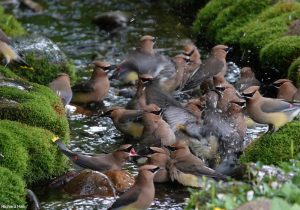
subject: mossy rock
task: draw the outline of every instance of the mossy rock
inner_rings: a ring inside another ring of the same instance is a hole
[[[4,11],[4,9],[1,5],[0,8],[0,28],[9,36],[13,36],[13,37],[22,35],[26,34],[26,32],[25,30],[19,22],[11,15],[7,14]]]
[[[26,194],[25,189],[25,184],[21,177],[15,173],[4,167],[0,167],[0,190],[1,194],[0,199],[0,204],[3,205],[7,205],[12,206],[19,205],[19,207],[23,207],[22,206],[26,207],[26,203],[25,198]],[[17,208],[20,209],[27,209],[25,208]]]
[[[19,78],[19,76],[9,69],[5,67],[0,65],[0,79],[2,74],[2,77],[10,78],[14,78],[15,79]]]
[[[262,66],[267,67],[271,69],[277,69],[284,78],[288,75],[288,69],[292,62],[293,63],[299,56],[300,58],[300,36],[284,36],[286,37],[279,38],[262,48],[260,54],[260,58]]]
[[[215,37],[215,42],[220,43],[224,43],[232,45],[238,43],[239,39],[241,36],[239,29],[243,26],[248,22],[253,19],[267,7],[273,3],[273,0],[264,0],[253,2],[253,0],[238,0],[232,5],[228,7],[219,13],[217,17],[212,23],[211,27],[209,28],[208,33],[210,36]]]
[[[53,176],[62,174],[67,169],[67,160],[57,148],[57,147],[51,140],[55,135],[51,132],[45,129],[30,126],[17,122],[5,120],[0,120],[0,121],[1,151],[4,157],[2,161],[0,161],[1,165],[6,167],[23,177],[29,184],[39,181],[43,181],[53,177]]]
[[[69,139],[69,128],[67,119],[65,115],[64,107],[60,99],[52,90],[47,87],[40,85],[19,80],[1,79],[0,82],[0,93],[1,97],[0,104],[0,119],[5,119],[22,122],[32,126],[41,127],[47,129],[51,131],[58,136],[64,139]]]
[[[210,0],[205,6],[205,7],[200,10],[199,11],[195,20],[193,23],[192,29],[194,34],[198,35],[202,38],[205,37],[209,38],[212,34],[206,34],[212,23],[217,17],[220,12],[221,11],[225,9],[229,6],[234,4],[237,1],[233,0]],[[211,37],[212,40],[215,37]]]
[[[290,159],[294,158],[296,154],[300,153],[300,121],[294,121],[289,123],[274,133],[270,133],[266,134],[259,138],[253,141],[245,150],[243,155],[241,156],[240,161],[244,163],[251,162],[255,162],[259,161],[265,164],[278,164],[284,161],[288,161]]]
[[[300,85],[300,57],[296,59],[290,66],[288,70],[288,78],[293,81],[296,86],[299,87]]]
[[[37,57],[35,54],[32,53],[28,54],[23,58],[27,61],[26,62],[34,69],[23,68],[21,67],[14,69],[14,72],[21,77],[30,81],[30,82],[34,82],[39,84],[48,85],[52,80],[56,78],[59,73],[67,73],[70,77],[70,79],[74,81],[76,78],[74,65],[72,61],[67,61],[64,63],[51,63],[47,58],[43,57]]]

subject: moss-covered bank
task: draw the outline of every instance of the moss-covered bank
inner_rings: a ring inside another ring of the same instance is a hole
[[[197,17],[193,24],[193,33],[198,36],[199,43],[200,45],[206,41],[210,42],[213,45],[218,43],[222,43],[234,46],[236,51],[240,56],[242,63],[247,63],[256,67],[256,72],[261,78],[267,73],[274,76],[283,78],[288,76],[297,83],[300,78],[294,77],[299,66],[292,62],[300,58],[299,36],[293,33],[289,28],[293,21],[300,19],[300,3],[295,1],[284,1],[264,0],[260,1],[244,0],[210,0],[203,8],[199,10]],[[299,28],[293,30],[298,32]],[[295,23],[294,26],[299,27]]]
[[[14,17],[15,16],[9,15],[11,14],[6,14],[3,7],[1,5],[0,8],[0,28],[9,36],[14,36],[12,37],[23,35],[27,34],[26,33],[25,29],[22,26]]]
[[[243,163],[250,162],[255,162],[259,161],[265,164],[279,164],[280,162],[287,161],[294,158],[296,154],[300,153],[300,122],[294,121],[289,123],[276,132],[274,133],[270,133],[266,134],[252,142],[246,149],[240,159]]]

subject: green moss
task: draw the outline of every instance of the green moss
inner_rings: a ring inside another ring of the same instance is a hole
[[[288,78],[293,81],[296,86],[299,87],[300,85],[300,57],[296,59],[290,66],[288,70]]]
[[[298,36],[284,36],[286,37],[279,38],[262,48],[260,54],[260,58],[261,62],[264,67],[274,68],[278,70],[280,70],[279,71],[283,77],[286,77],[288,73],[288,69],[291,63],[300,56],[300,37]]]
[[[266,134],[251,143],[246,149],[240,159],[243,163],[250,162],[255,162],[260,161],[265,164],[278,164],[283,161],[287,161],[293,158],[296,154],[300,153],[300,122],[294,121],[289,123],[280,129],[276,132],[271,134]]]
[[[25,30],[17,20],[11,15],[5,13],[3,7],[0,6],[0,25],[2,30],[9,36],[18,36],[26,34],[26,32]]]
[[[9,137],[1,144],[5,146],[2,148],[4,159],[11,160],[6,162],[6,164],[1,164],[13,171],[24,177],[27,183],[31,183],[48,179],[65,171],[67,164],[67,159],[63,157],[59,151],[56,146],[51,140],[54,136],[54,134],[47,130],[30,126],[16,122],[5,120],[0,120],[0,136]],[[23,163],[22,168],[18,167],[19,169],[17,172],[16,167],[16,163]],[[9,156],[7,154],[13,154]],[[19,151],[17,150],[19,147]]]
[[[16,174],[8,169],[3,167],[0,167],[0,190],[1,194],[0,199],[0,204],[3,205],[14,205],[25,206],[26,202],[25,201],[25,194],[26,196],[25,189],[25,184],[21,177]],[[25,209],[23,208],[18,208],[21,209]]]
[[[22,122],[32,126],[42,127],[51,131],[62,138],[69,139],[69,129],[68,122],[65,115],[64,108],[59,97],[51,90],[47,87],[32,83],[21,81],[16,81],[18,85],[24,88],[26,90],[21,90],[20,88],[4,86],[0,86],[0,95],[2,96],[2,100],[0,104],[0,119],[7,119]],[[15,82],[7,79],[5,80],[1,80],[9,84],[13,84]]]
[[[240,37],[239,28],[241,27],[250,20],[257,16],[257,15],[269,5],[271,5],[273,1],[271,0],[266,0],[256,1],[254,4],[252,0],[238,0],[232,5],[228,7],[219,13],[217,17],[213,22],[208,32],[210,36],[215,37],[215,42],[220,43],[233,44],[238,43]]]
[[[199,11],[195,20],[193,23],[192,29],[195,35],[200,35],[200,37],[209,37],[212,35],[210,34],[206,34],[206,33],[211,25],[211,23],[215,20],[219,13],[221,11],[228,7],[236,2],[235,0],[212,0],[207,3],[203,9],[199,10]]]
[[[296,3],[283,3],[281,2],[265,10],[253,20],[249,22],[243,27],[238,30],[241,36],[240,40],[240,44],[241,48],[252,51],[257,54],[259,54],[260,50],[266,45],[277,39],[281,38],[285,33],[288,29],[289,23],[296,19],[300,17],[300,4]]]
[[[57,74],[62,72],[66,73],[70,76],[71,80],[75,80],[76,78],[75,72],[75,68],[72,61],[70,61],[66,63],[61,63],[57,64],[53,63],[50,63],[47,58],[39,57],[36,56],[32,53],[26,55],[24,59],[26,60],[26,62],[34,69],[20,68],[14,69],[14,72],[20,76],[32,82],[34,82],[40,84],[46,85],[51,82],[55,77],[56,79]]]
[[[9,69],[5,67],[0,65],[0,75],[1,73],[4,77],[11,78],[19,78],[18,75],[17,75],[12,71]]]

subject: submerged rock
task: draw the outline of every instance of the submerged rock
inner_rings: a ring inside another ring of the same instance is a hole
[[[105,173],[107,175],[114,185],[115,189],[118,191],[116,192],[124,192],[128,190],[128,189],[132,187],[135,181],[134,177],[129,172],[122,170],[118,170],[114,171],[109,171]]]
[[[96,16],[93,18],[92,22],[100,28],[108,31],[112,31],[115,29],[119,28],[126,27],[128,22],[128,14],[125,13],[121,11],[112,11],[110,12],[106,12]]]
[[[89,196],[93,195],[102,196],[114,196],[115,194],[115,190],[112,184],[108,178],[107,177],[107,176],[99,172],[90,170],[82,170],[77,176],[72,179],[64,186],[64,190],[68,193],[74,196]]]

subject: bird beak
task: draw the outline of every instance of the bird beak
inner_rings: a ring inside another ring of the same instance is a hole
[[[225,49],[225,52],[228,53],[231,51],[233,51],[233,47],[229,47]]]
[[[139,156],[133,147],[132,147],[129,153],[129,155],[130,157]]]

